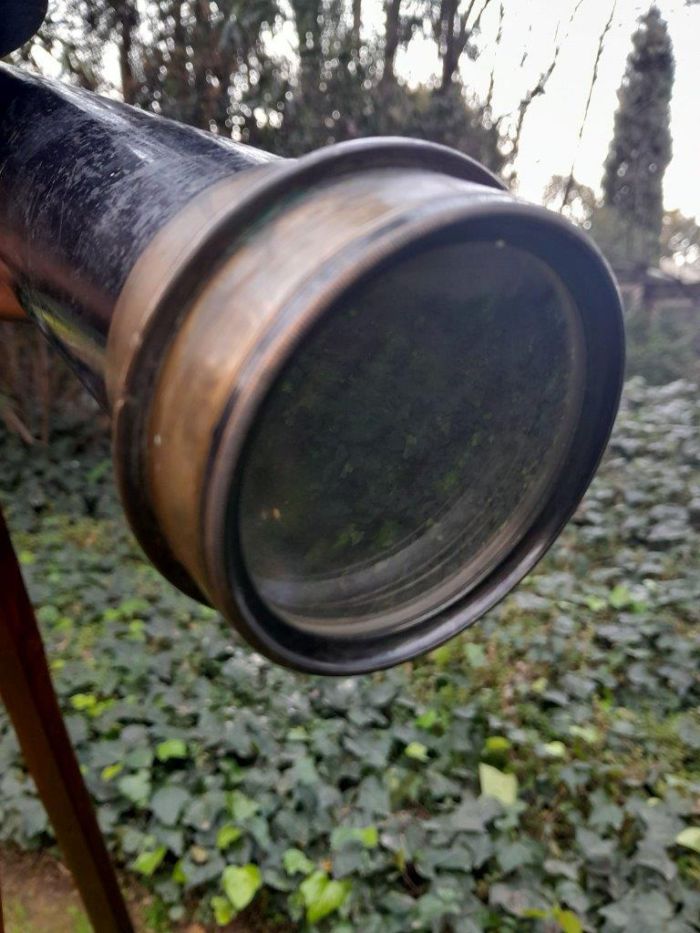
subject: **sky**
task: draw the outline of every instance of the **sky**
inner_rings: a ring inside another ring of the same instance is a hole
[[[466,85],[484,97],[495,64],[494,113],[509,113],[516,109],[525,88],[531,87],[552,59],[557,22],[561,21],[560,38],[564,37],[560,56],[544,95],[534,101],[526,117],[517,167],[519,195],[539,201],[544,187],[553,174],[567,175],[574,160],[576,179],[598,190],[613,127],[616,98],[637,19],[650,5],[639,0],[617,0],[613,23],[606,40],[587,122],[580,144],[578,138],[600,34],[610,14],[613,0],[584,0],[566,36],[568,20],[577,0],[505,0],[503,35],[497,58],[494,53],[499,4],[490,5],[479,42],[482,52],[477,61],[464,63],[462,73]],[[672,107],[673,158],[664,178],[666,209],[677,208],[700,219],[700,5],[688,7],[683,0],[660,0],[658,5],[668,23],[677,64]],[[430,42],[415,40],[399,60],[400,73],[412,83],[427,80],[436,69]],[[381,22],[381,0],[366,0],[369,21]],[[526,63],[520,67],[524,49],[528,52]]]
[[[495,38],[498,27],[498,3],[491,3],[483,20],[479,46],[482,52],[474,62],[463,56],[462,75],[465,85],[484,100],[493,68],[495,72],[494,114],[514,113],[525,90],[532,87],[551,61],[558,27],[562,48],[545,94],[535,100],[526,115],[517,167],[517,193],[531,200],[540,202],[544,187],[553,174],[568,175],[573,162],[577,180],[599,192],[605,158],[612,135],[616,98],[638,17],[648,9],[650,0],[504,0],[505,13],[502,40],[496,54]],[[665,206],[700,219],[700,3],[689,7],[684,0],[656,0],[669,26],[676,63],[672,111],[673,158],[664,178]],[[413,84],[429,81],[438,69],[434,42],[416,37],[399,55],[396,68],[402,78]],[[598,76],[581,142],[577,141],[590,84],[599,38],[614,5],[615,11],[612,26],[606,38]],[[363,22],[368,32],[382,33],[384,0],[363,0]],[[289,22],[280,38],[279,51],[291,50],[293,29]],[[116,55],[112,55],[111,69],[117,74]],[[570,26],[569,19],[578,4],[579,10]]]

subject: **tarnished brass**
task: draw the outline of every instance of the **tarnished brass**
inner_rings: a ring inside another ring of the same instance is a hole
[[[258,405],[276,372],[306,331],[339,294],[395,249],[460,215],[460,206],[453,203],[466,183],[426,172],[405,170],[392,173],[386,169],[342,178],[318,191],[317,195],[297,200],[244,242],[195,299],[164,360],[155,392],[147,442],[148,457],[147,480],[157,519],[179,562],[188,569],[202,591],[218,605],[229,585],[215,570],[223,532],[222,521],[237,456]],[[219,452],[212,460],[212,439],[219,432]],[[277,322],[282,313],[286,318],[284,330]],[[235,394],[235,410],[227,407]],[[269,257],[276,256],[273,272]]]
[[[278,373],[317,321],[359,282],[394,258],[436,240],[458,242],[464,237],[518,245],[556,268],[557,244],[562,237],[586,264],[594,257],[559,219],[518,202],[494,183],[475,183],[448,170],[465,167],[436,151],[436,169],[431,164],[431,147],[393,142],[363,165],[357,147],[341,147],[308,157],[312,172],[303,163],[273,164],[210,188],[194,200],[157,235],[129,276],[116,308],[107,349],[107,387],[114,414],[115,457],[123,499],[131,521],[152,561],[177,585],[214,603],[260,649],[286,663],[318,670],[367,669],[426,649],[453,633],[456,623],[453,611],[442,630],[429,625],[385,639],[390,652],[374,638],[350,640],[350,629],[314,639],[268,618],[259,621],[260,605],[245,601],[245,571],[226,543],[241,454],[260,406]],[[549,543],[548,534],[519,559],[497,587],[486,578],[531,531],[558,481],[549,471],[510,525],[480,558],[483,571],[471,576],[469,622],[513,585]],[[555,275],[576,338],[571,382],[586,383],[586,348],[580,305]],[[575,403],[555,471],[562,468],[579,427],[581,398]],[[613,285],[604,275],[599,281],[607,304],[616,300]],[[259,220],[251,224],[241,220],[254,209]],[[599,402],[605,410],[611,401],[607,390]]]
[[[395,664],[435,647],[473,622],[521,580],[550,546],[587,489],[608,438],[619,398],[624,353],[620,301],[610,271],[590,240],[560,217],[516,199],[485,168],[455,151],[415,140],[375,138],[332,146],[294,161],[282,159],[2,65],[0,94],[14,104],[0,116],[0,254],[21,306],[62,351],[90,391],[112,414],[115,470],[126,515],[147,556],[182,591],[216,606],[255,647],[282,664],[323,673],[361,672]]]

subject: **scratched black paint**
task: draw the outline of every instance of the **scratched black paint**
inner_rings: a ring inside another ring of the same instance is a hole
[[[47,0],[3,0],[0,4],[1,11],[0,20],[0,57],[3,57],[26,43],[38,29],[46,14],[47,8]]]
[[[157,231],[196,194],[219,180],[270,160],[270,155],[77,89],[27,74],[9,66],[0,66],[0,257],[16,275],[22,302],[46,332],[70,358],[91,390],[103,400],[101,361],[115,300],[138,256]]]

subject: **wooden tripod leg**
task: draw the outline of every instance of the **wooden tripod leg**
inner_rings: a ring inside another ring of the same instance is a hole
[[[25,759],[96,933],[133,933],[133,928],[84,782],[55,695],[41,637],[4,519],[0,510],[0,696],[9,714]]]

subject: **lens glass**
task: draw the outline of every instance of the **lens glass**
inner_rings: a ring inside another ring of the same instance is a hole
[[[238,537],[246,569],[261,598],[277,616],[301,628],[329,635],[389,631],[415,624],[449,605],[476,585],[524,535],[550,495],[577,420],[581,398],[582,348],[575,307],[559,276],[532,254],[502,243],[473,242],[432,248],[395,263],[332,308],[306,337],[276,381],[263,406],[245,453],[240,492]]]

